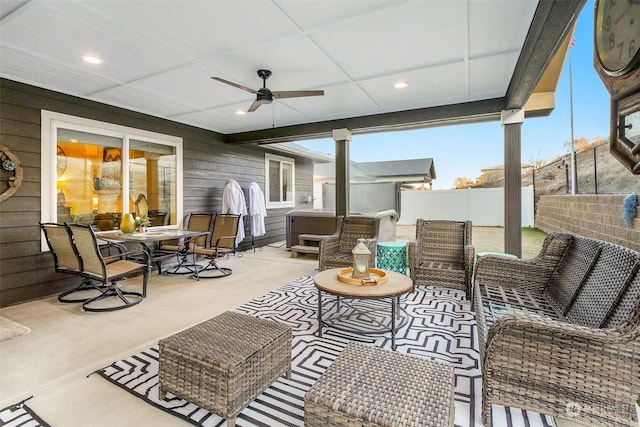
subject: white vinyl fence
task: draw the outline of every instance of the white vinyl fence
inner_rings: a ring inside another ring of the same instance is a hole
[[[504,226],[504,190],[500,188],[491,188],[487,189],[442,190],[428,191],[401,191],[401,214],[398,224],[403,225],[415,224],[417,219],[471,220],[474,226]],[[522,187],[522,227],[534,227],[534,203],[533,186]]]

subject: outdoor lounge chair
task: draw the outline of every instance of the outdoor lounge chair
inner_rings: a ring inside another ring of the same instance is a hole
[[[102,294],[103,289],[97,285],[92,280],[85,278],[82,274],[80,260],[76,255],[68,228],[65,224],[53,223],[39,223],[44,235],[48,246],[53,257],[56,272],[75,275],[84,278],[80,285],[72,289],[61,293],[58,297],[58,301],[62,303],[78,303],[87,301],[95,296],[93,291],[97,291]],[[78,294],[81,296],[72,297],[68,297],[73,294]]]
[[[149,254],[145,251],[128,252],[124,246],[108,242],[108,249],[116,249],[116,255],[103,256],[98,245],[98,240],[91,227],[77,224],[66,225],[72,237],[72,243],[80,264],[82,276],[101,285],[102,289],[101,294],[84,302],[83,310],[97,312],[112,311],[131,307],[141,302],[146,295],[146,291],[150,270]],[[119,284],[123,279],[143,273],[142,293],[122,290]],[[143,263],[127,260],[127,256],[141,257],[146,261]],[[111,299],[112,303],[105,302],[106,299]]]
[[[468,301],[471,297],[471,284],[475,254],[475,250],[472,245],[472,226],[471,221],[460,221],[430,220],[416,219],[416,240],[408,244],[410,276],[416,286],[423,285],[448,287],[465,291]]]
[[[190,213],[187,219],[187,230],[207,232],[208,233],[191,238],[186,238],[182,241],[166,242],[162,242],[158,248],[163,252],[175,252],[178,262],[176,266],[170,268],[163,273],[168,274],[192,274],[196,279],[198,271],[204,267],[196,265],[196,249],[206,248],[210,246],[210,233],[214,217],[214,213]]]
[[[335,233],[320,240],[319,248],[319,268],[321,271],[326,269],[352,266],[353,260],[352,250],[356,245],[358,239],[365,239],[367,246],[371,252],[370,267],[375,267],[375,260],[380,218],[376,217],[354,215],[344,218],[340,215],[337,219],[338,222]]]

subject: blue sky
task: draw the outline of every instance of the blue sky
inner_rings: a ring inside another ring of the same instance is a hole
[[[358,161],[402,160],[416,158],[433,157],[437,178],[433,183],[433,189],[451,189],[457,177],[477,178],[482,168],[503,164],[503,130],[499,121],[479,124],[464,125],[354,136],[351,143],[351,160]],[[609,138],[609,96],[593,66],[593,14],[594,0],[589,0],[582,10],[574,34],[575,46],[571,48],[573,83],[574,137],[591,141],[596,137]],[[556,107],[549,117],[526,119],[522,127],[522,162],[526,163],[541,159],[549,161],[567,151],[565,144],[571,140],[569,66],[567,57],[556,92]],[[313,150],[334,155],[334,141],[330,139],[300,141],[296,143]]]

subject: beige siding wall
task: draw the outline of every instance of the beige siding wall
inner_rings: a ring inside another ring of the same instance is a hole
[[[626,195],[546,195],[541,197],[536,209],[535,222],[536,227],[547,232],[564,230],[584,236],[598,239],[621,245],[640,252],[640,219],[637,214],[631,228],[625,228],[622,213],[622,202]]]
[[[40,217],[40,125],[42,109],[135,128],[181,137],[184,142],[184,213],[197,212],[220,212],[223,186],[230,179],[236,179],[245,191],[250,183],[256,181],[264,191],[264,149],[252,144],[231,146],[223,143],[220,134],[154,117],[6,80],[0,78],[0,136],[2,143],[19,158],[24,168],[23,184],[12,197],[0,203],[0,307],[61,292],[73,285],[73,277],[55,273],[52,258],[49,254],[40,252],[40,230],[38,224]],[[269,210],[265,221],[267,233],[255,241],[256,246],[285,240],[285,214],[289,209]],[[312,193],[313,162],[308,159],[296,158],[296,206],[305,207],[304,196]],[[246,221],[247,238],[242,246],[246,248],[251,243],[250,222]]]

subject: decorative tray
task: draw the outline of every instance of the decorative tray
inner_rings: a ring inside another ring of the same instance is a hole
[[[370,268],[370,279],[352,278],[353,271],[352,267],[348,267],[343,269],[338,272],[338,280],[342,282],[359,286],[371,286],[384,283],[388,281],[388,277],[385,271],[378,269],[374,268]]]

